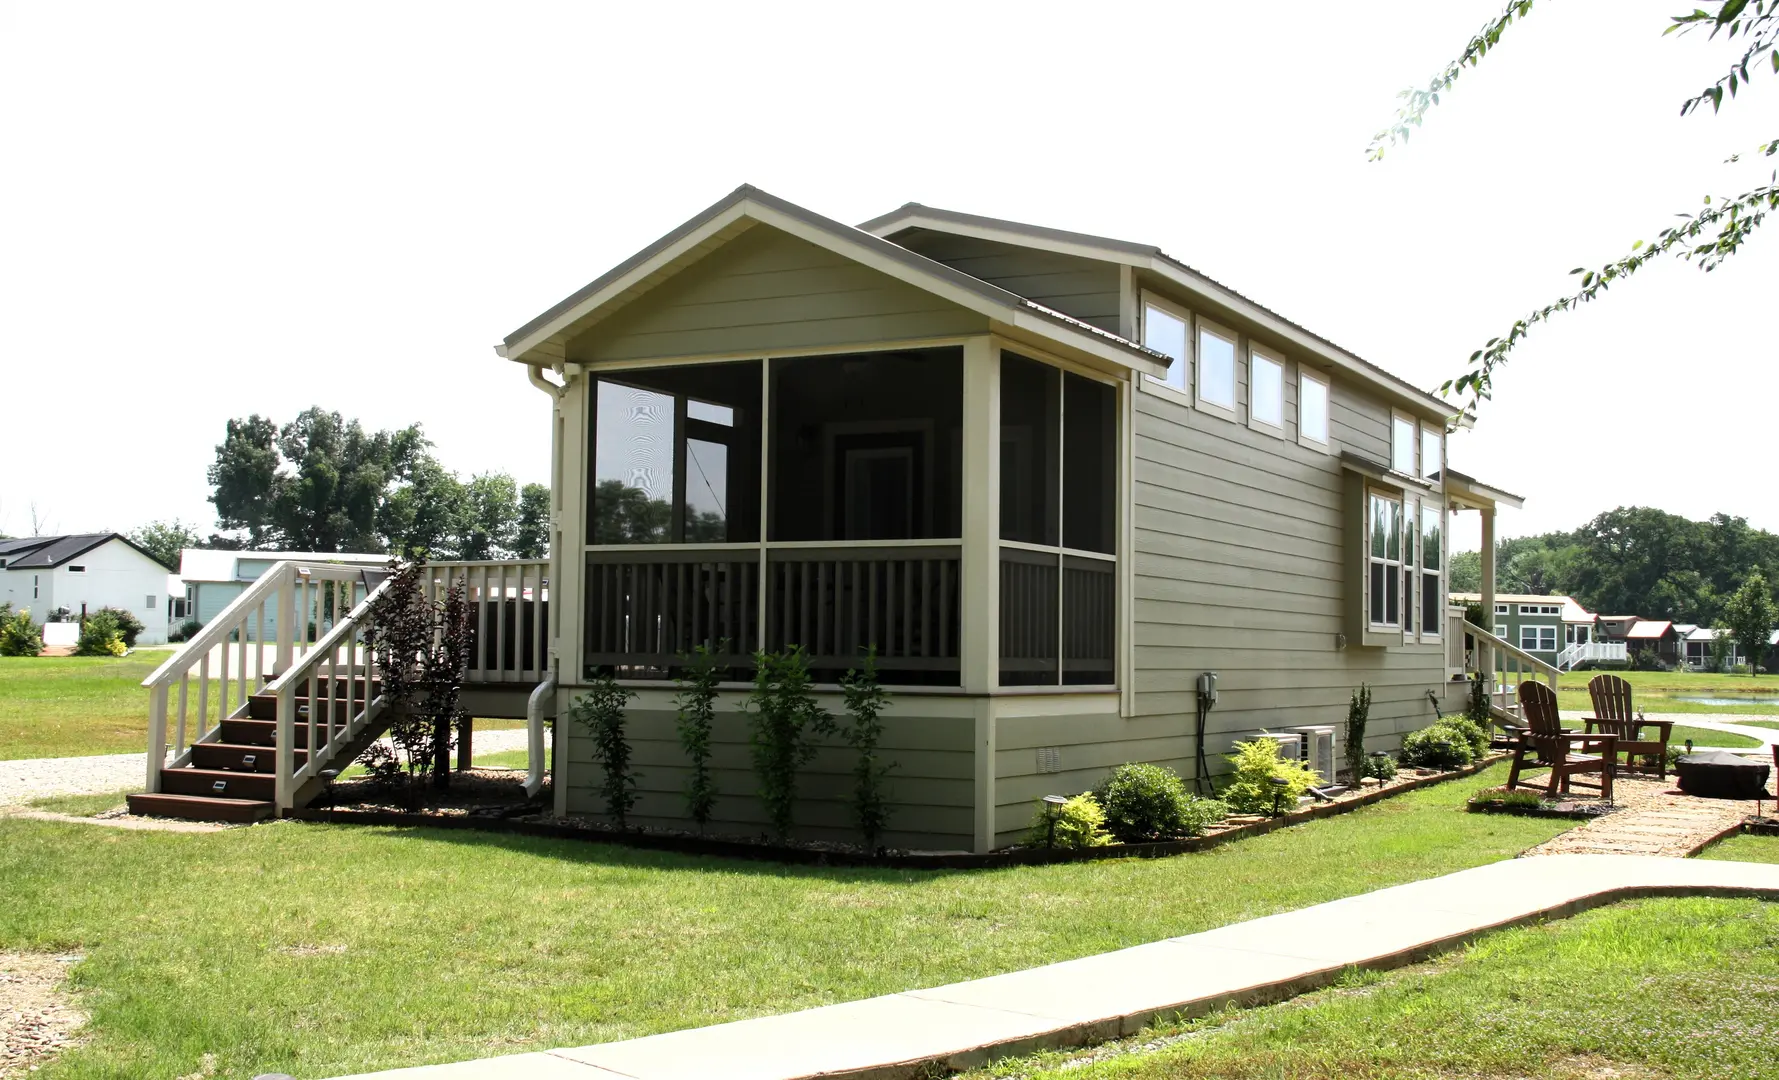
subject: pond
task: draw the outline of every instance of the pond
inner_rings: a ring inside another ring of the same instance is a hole
[[[1671,696],[1671,700],[1717,706],[1754,705],[1779,705],[1779,696],[1751,693],[1734,696],[1716,696],[1677,694]]]

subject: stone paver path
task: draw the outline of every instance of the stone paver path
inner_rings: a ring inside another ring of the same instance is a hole
[[[50,796],[76,794],[93,794],[127,790],[141,791],[145,781],[146,753],[0,761],[0,806],[15,805]],[[480,731],[475,734],[474,748],[478,754],[526,749],[527,733],[524,728],[506,730]]]
[[[1586,823],[1524,853],[1528,856],[1585,853],[1685,857],[1695,853],[1755,812],[1755,801],[1702,799],[1680,793],[1671,776],[1666,782],[1622,775],[1615,783],[1615,798],[1619,811]]]
[[[791,1013],[610,1043],[363,1075],[359,1080],[727,1080],[899,1080],[978,1065],[1001,1056],[1084,1044],[1135,1033],[1160,1017],[1201,1014],[1226,1004],[1278,1000],[1329,983],[1353,966],[1383,968],[1414,962],[1495,928],[1570,914],[1619,899],[1653,895],[1737,895],[1779,899],[1779,865],[1612,855],[1554,855],[1546,858],[1510,860],[1201,933],[999,976]]]

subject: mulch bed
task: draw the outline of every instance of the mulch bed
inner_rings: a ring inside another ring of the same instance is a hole
[[[503,783],[520,795],[504,804],[476,803],[473,787],[466,790],[463,805],[450,793],[437,808],[413,812],[394,799],[346,804],[347,784],[339,785],[340,802],[336,808],[302,808],[285,813],[297,820],[376,825],[467,829],[538,837],[589,840],[643,849],[778,862],[799,865],[837,865],[914,869],[978,869],[1124,858],[1154,858],[1201,851],[1235,840],[1353,811],[1391,797],[1453,779],[1470,776],[1501,759],[1493,755],[1473,765],[1452,771],[1403,769],[1394,780],[1335,796],[1331,802],[1315,802],[1277,817],[1234,816],[1193,838],[1068,850],[1017,847],[988,853],[884,851],[873,853],[838,844],[780,844],[763,837],[707,836],[668,830],[619,829],[606,823],[583,818],[555,819],[546,808],[549,802],[527,803],[522,796],[523,771],[479,769],[452,775],[455,788],[458,777],[489,773],[488,783]]]
[[[339,816],[329,820],[345,820],[347,814],[371,812],[405,814],[422,818],[507,817],[537,813],[540,805],[528,801],[522,788],[528,772],[522,769],[477,767],[450,773],[450,785],[441,791],[428,785],[419,790],[419,807],[414,807],[403,788],[380,785],[364,775],[335,783],[333,791],[333,806],[340,808]],[[324,793],[315,803],[325,806],[330,801]]]

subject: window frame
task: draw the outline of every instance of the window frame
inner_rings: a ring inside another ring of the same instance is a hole
[[[1420,479],[1429,480],[1436,472],[1443,477],[1444,467],[1445,433],[1443,428],[1437,428],[1422,421],[1419,426],[1420,447],[1417,457],[1417,466],[1420,470],[1419,475]],[[1439,448],[1439,460],[1432,463],[1433,469],[1428,469],[1427,446],[1429,433],[1436,440]]]
[[[1506,616],[1510,614],[1510,605],[1498,602],[1494,605],[1495,609],[1493,613],[1496,616]]]
[[[1153,307],[1183,322],[1185,330],[1184,339],[1185,356],[1175,361],[1180,365],[1182,385],[1177,387],[1168,381],[1145,373],[1137,382],[1144,390],[1153,392],[1186,407],[1193,407],[1195,348],[1196,340],[1193,315],[1186,307],[1148,290],[1142,290],[1139,295],[1138,304],[1139,319],[1138,334],[1139,345],[1147,340],[1148,308]],[[1175,369],[1170,364],[1169,375]]]
[[[1382,500],[1394,506],[1400,523],[1409,497],[1404,490],[1378,485],[1366,485],[1365,490],[1364,510],[1365,600],[1365,624],[1368,632],[1374,634],[1402,634],[1403,630],[1400,588],[1404,570],[1404,550],[1400,545],[1403,536],[1398,537],[1399,546],[1395,560],[1389,557],[1387,537],[1384,556],[1374,555],[1373,531],[1373,500]],[[1382,569],[1386,615],[1390,583],[1395,582],[1398,592],[1398,609],[1395,623],[1380,621],[1372,603],[1372,577],[1380,565]]]
[[[1297,395],[1296,412],[1297,441],[1300,446],[1331,454],[1336,452],[1333,437],[1332,404],[1332,377],[1312,368],[1300,361],[1296,366],[1299,386]],[[1324,420],[1324,438],[1318,439],[1306,433],[1303,421],[1303,409],[1305,400],[1304,385],[1305,381],[1317,383],[1322,389]]]
[[[1417,534],[1421,557],[1417,582],[1423,589],[1417,596],[1417,602],[1420,606],[1420,637],[1424,640],[1438,641],[1443,635],[1441,624],[1445,619],[1444,599],[1447,595],[1444,585],[1447,539],[1447,520],[1443,498],[1422,501]],[[1426,520],[1429,513],[1437,515],[1439,528],[1439,565],[1430,567],[1425,564]],[[1425,606],[1425,579],[1429,576],[1434,577],[1436,602],[1431,621]]]
[[[1232,421],[1240,421],[1237,412],[1241,398],[1240,383],[1241,356],[1243,343],[1242,335],[1212,320],[1200,317],[1195,320],[1190,341],[1194,361],[1192,401],[1200,411]],[[1201,337],[1206,334],[1227,341],[1231,350],[1230,391],[1231,397],[1228,405],[1203,397],[1204,377],[1204,351],[1201,346]]]
[[[1390,420],[1390,450],[1388,463],[1391,471],[1400,475],[1417,479],[1421,479],[1417,472],[1420,463],[1418,434],[1419,422],[1417,418],[1399,409],[1392,408]],[[1405,424],[1408,429],[1408,468],[1404,469],[1398,466],[1396,438],[1399,428]]]
[[[1248,382],[1247,407],[1248,425],[1251,429],[1269,434],[1281,439],[1288,438],[1286,423],[1285,387],[1290,371],[1290,366],[1283,354],[1250,341],[1248,348]],[[1278,419],[1277,423],[1258,418],[1254,410],[1256,381],[1255,374],[1260,362],[1273,363],[1279,370],[1278,397]]]
[[[87,574],[87,566],[84,564],[71,564],[66,567],[67,574]]]
[[[1508,640],[1507,632],[1509,628],[1504,624],[1495,624],[1493,632],[1494,636],[1503,640]]]
[[[1522,652],[1557,652],[1555,627],[1545,624],[1530,623],[1520,625],[1517,643]],[[1542,644],[1548,630],[1551,644],[1548,648]],[[1528,632],[1534,637],[1535,643],[1530,646],[1526,644]]]

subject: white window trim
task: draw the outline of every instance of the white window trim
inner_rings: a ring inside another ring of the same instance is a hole
[[[1555,627],[1537,624],[1529,624],[1520,626],[1517,644],[1522,651],[1529,652],[1536,652],[1541,651],[1550,652],[1557,651]],[[1547,630],[1551,641],[1551,646],[1547,647],[1542,644],[1546,635]],[[1526,645],[1527,638],[1529,631],[1534,639],[1534,645]]]
[[[1242,336],[1221,324],[1200,317],[1193,328],[1190,350],[1194,359],[1193,384],[1193,402],[1201,411],[1239,422],[1237,411],[1241,396],[1239,383]],[[1228,405],[1203,398],[1202,350],[1198,346],[1199,336],[1206,333],[1227,341],[1231,347],[1231,401]]]
[[[1284,388],[1290,376],[1290,366],[1282,354],[1250,342],[1248,350],[1248,425],[1251,429],[1270,434],[1282,439],[1287,438]],[[1276,424],[1256,417],[1254,409],[1255,391],[1255,372],[1258,360],[1275,364],[1279,369],[1279,420]]]
[[[1193,317],[1188,309],[1155,293],[1145,290],[1140,293],[1138,305],[1139,320],[1146,319],[1146,307],[1153,306],[1184,321],[1185,327],[1185,357],[1177,362],[1181,364],[1183,388],[1173,386],[1162,380],[1146,374],[1136,381],[1142,389],[1186,407],[1193,407],[1194,365],[1196,338]],[[1139,321],[1138,334],[1139,343],[1143,338],[1145,327]]]
[[[1422,564],[1419,568],[1421,576],[1416,582],[1424,588],[1426,576],[1434,576],[1436,597],[1443,598],[1447,595],[1444,584],[1447,520],[1442,499],[1422,503],[1421,519],[1417,523],[1418,536],[1421,546]],[[1430,511],[1439,515],[1440,550],[1440,566],[1430,567],[1425,565],[1425,515]],[[1423,594],[1417,593],[1421,626],[1419,632],[1422,639],[1436,641],[1441,637],[1443,629],[1440,625],[1444,617],[1444,603],[1436,602],[1432,622],[1432,629],[1428,629],[1428,620],[1423,601]]]
[[[1437,428],[1424,422],[1420,423],[1420,454],[1416,457],[1422,479],[1430,478],[1433,472],[1438,472],[1443,478],[1444,472],[1445,435],[1443,428]],[[1440,452],[1439,460],[1432,463],[1432,470],[1428,469],[1428,463],[1425,458],[1428,438],[1431,433],[1438,441]]]
[[[1297,396],[1297,440],[1299,445],[1331,454],[1336,452],[1334,448],[1332,410],[1333,399],[1331,378],[1300,363],[1296,366],[1299,384]],[[1305,433],[1302,413],[1304,398],[1302,383],[1306,380],[1320,384],[1323,389],[1326,439],[1317,439]]]
[[[1509,614],[1509,605],[1504,603],[1496,603],[1494,614],[1498,616],[1504,616]]]
[[[1404,551],[1400,548],[1396,560],[1389,559],[1387,554],[1383,557],[1373,556],[1371,500],[1380,497],[1395,504],[1399,514],[1406,515],[1407,493],[1394,488],[1368,487],[1366,491],[1365,512],[1365,547],[1366,571],[1364,581],[1367,608],[1366,615],[1367,625],[1372,632],[1402,632],[1402,599],[1400,595],[1401,582],[1404,572]],[[1370,603],[1373,566],[1384,565],[1385,595],[1387,607],[1388,584],[1392,578],[1396,579],[1398,590],[1398,620],[1394,623],[1379,621],[1379,614]]]
[[[1508,627],[1503,624],[1495,624],[1493,633],[1495,637],[1507,640],[1507,635]]]
[[[1416,417],[1399,409],[1392,408],[1391,412],[1389,436],[1389,455],[1388,462],[1391,472],[1419,479],[1420,456],[1419,451],[1419,422]],[[1395,436],[1398,422],[1407,424],[1409,428],[1409,452],[1410,464],[1406,471],[1397,466]]]

